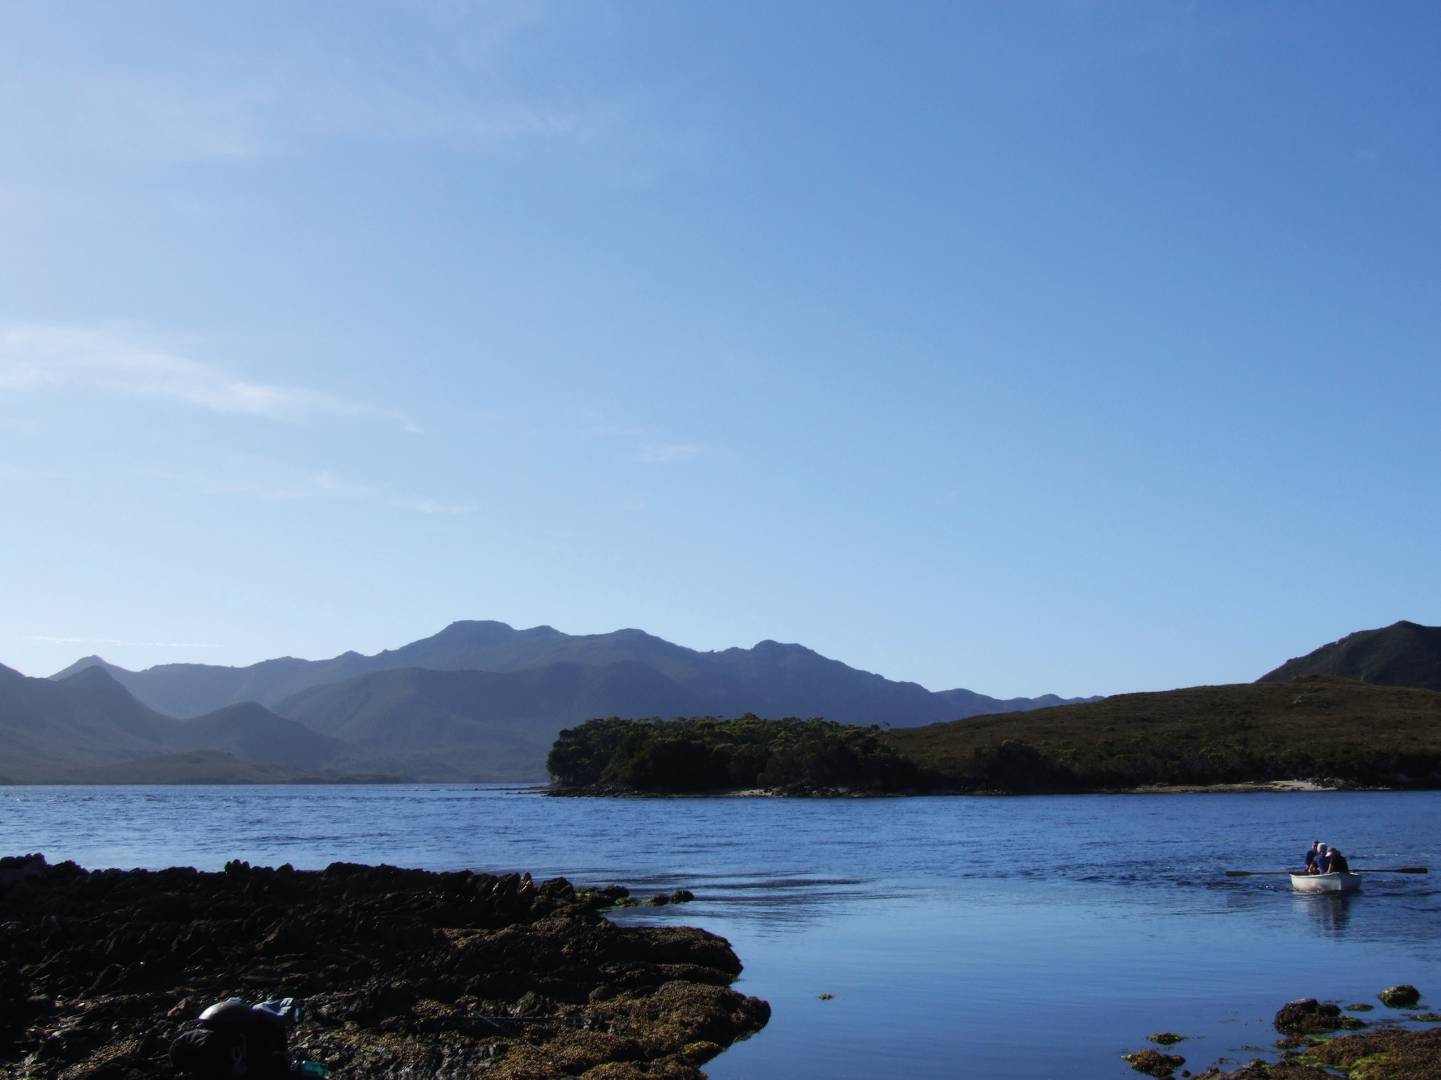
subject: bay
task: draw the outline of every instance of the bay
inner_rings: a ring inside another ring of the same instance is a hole
[[[1283,877],[1225,878],[1225,868],[1277,869],[1296,864],[1313,838],[1340,845],[1354,866],[1441,865],[1441,793],[1303,793],[797,800],[767,799],[558,799],[506,786],[401,785],[288,787],[21,787],[0,789],[0,854],[36,851],[94,868],[183,865],[215,870],[232,858],[318,869],[336,860],[565,876],[580,884],[624,884],[640,895],[686,887],[698,894],[693,904],[619,912],[618,920],[697,924],[729,938],[746,967],[737,989],[767,999],[775,1012],[768,1028],[707,1066],[713,1077],[1111,1077],[1134,1076],[1119,1054],[1143,1047],[1150,1031],[1173,1030],[1189,1036],[1177,1049],[1192,1068],[1271,1053],[1270,1017],[1285,1000],[1305,996],[1373,1002],[1383,986],[1409,981],[1441,1001],[1441,892],[1430,877],[1371,877],[1356,897],[1299,897]],[[1403,1016],[1378,1006],[1367,1018]]]

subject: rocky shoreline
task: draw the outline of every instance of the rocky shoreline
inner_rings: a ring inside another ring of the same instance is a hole
[[[207,1006],[233,996],[252,1002],[289,996],[303,1003],[306,1018],[290,1038],[293,1055],[323,1063],[338,1077],[493,1077],[511,1080],[564,1076],[606,1080],[699,1078],[702,1063],[766,1025],[770,1006],[729,988],[742,966],[725,939],[692,927],[618,927],[601,912],[634,901],[623,888],[581,891],[566,881],[337,863],[320,872],[229,863],[223,872],[95,870],[32,855],[0,859],[0,1074],[20,1080],[127,1080],[175,1076],[168,1049]]]
[[[1187,1058],[1170,1050],[1187,1037],[1169,1032],[1148,1035],[1148,1041],[1166,1050],[1149,1047],[1122,1055],[1134,1071],[1164,1080],[1194,1076],[1195,1080],[1336,1080],[1338,1074],[1360,1080],[1438,1080],[1441,1076],[1441,1027],[1406,1029],[1405,1022],[1437,1023],[1441,1015],[1420,1010],[1421,993],[1413,986],[1403,984],[1382,989],[1376,997],[1392,1014],[1372,1023],[1351,1014],[1369,1013],[1376,1007],[1365,1001],[1344,1006],[1307,997],[1285,1003],[1273,1017],[1273,1027],[1282,1036],[1273,1044],[1280,1053],[1279,1062],[1256,1058],[1234,1069],[1223,1059],[1199,1074],[1183,1068]]]

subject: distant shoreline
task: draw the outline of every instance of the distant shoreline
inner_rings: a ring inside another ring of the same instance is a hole
[[[1386,786],[1368,786],[1289,779],[1284,780],[1226,783],[1209,785],[1175,784],[1144,785],[1126,788],[1105,788],[1033,792],[945,789],[882,792],[819,788],[804,790],[789,790],[758,788],[719,789],[703,791],[655,791],[610,787],[536,788],[537,793],[560,798],[651,798],[674,799],[723,798],[745,799],[749,798],[850,799],[937,797],[971,797],[986,798],[1082,795],[1106,795],[1308,793],[1414,790],[1430,791],[1436,788],[1397,788]]]
[[[731,788],[695,791],[647,790],[604,786],[556,788],[542,782],[485,779],[425,781],[396,779],[310,779],[287,781],[141,781],[100,783],[74,780],[12,782],[0,778],[0,788],[71,787],[75,788],[204,787],[227,788],[239,787],[362,786],[445,786],[503,785],[518,793],[545,795],[558,798],[759,799],[856,799],[938,797],[971,797],[984,798],[1083,795],[1143,795],[1368,792],[1441,790],[1435,787],[1372,785],[1294,779],[1210,784],[1157,784],[1120,788],[1097,788],[1026,792],[999,790],[942,788],[884,792],[831,788],[795,790],[756,788]]]

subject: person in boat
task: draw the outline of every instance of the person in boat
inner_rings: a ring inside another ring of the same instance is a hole
[[[1318,842],[1315,870],[1314,872],[1318,874],[1322,874],[1327,872],[1326,866],[1328,857],[1328,844]]]
[[[1305,855],[1303,874],[1315,874],[1319,872],[1318,861],[1318,850],[1321,845],[1320,841],[1313,841],[1312,845]]]
[[[1349,865],[1342,852],[1332,846],[1329,852],[1328,858],[1326,864],[1326,873],[1336,873],[1340,874],[1349,872]]]

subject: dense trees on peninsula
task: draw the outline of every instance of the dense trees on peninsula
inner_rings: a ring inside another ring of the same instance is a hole
[[[597,719],[561,733],[550,753],[547,766],[558,785],[567,788],[602,788],[679,793],[734,789],[763,788],[779,790],[842,789],[883,793],[915,788],[918,780],[916,767],[896,752],[877,727],[848,726],[822,720],[788,719],[773,721],[750,715],[729,721],[709,717],[672,720]]]

